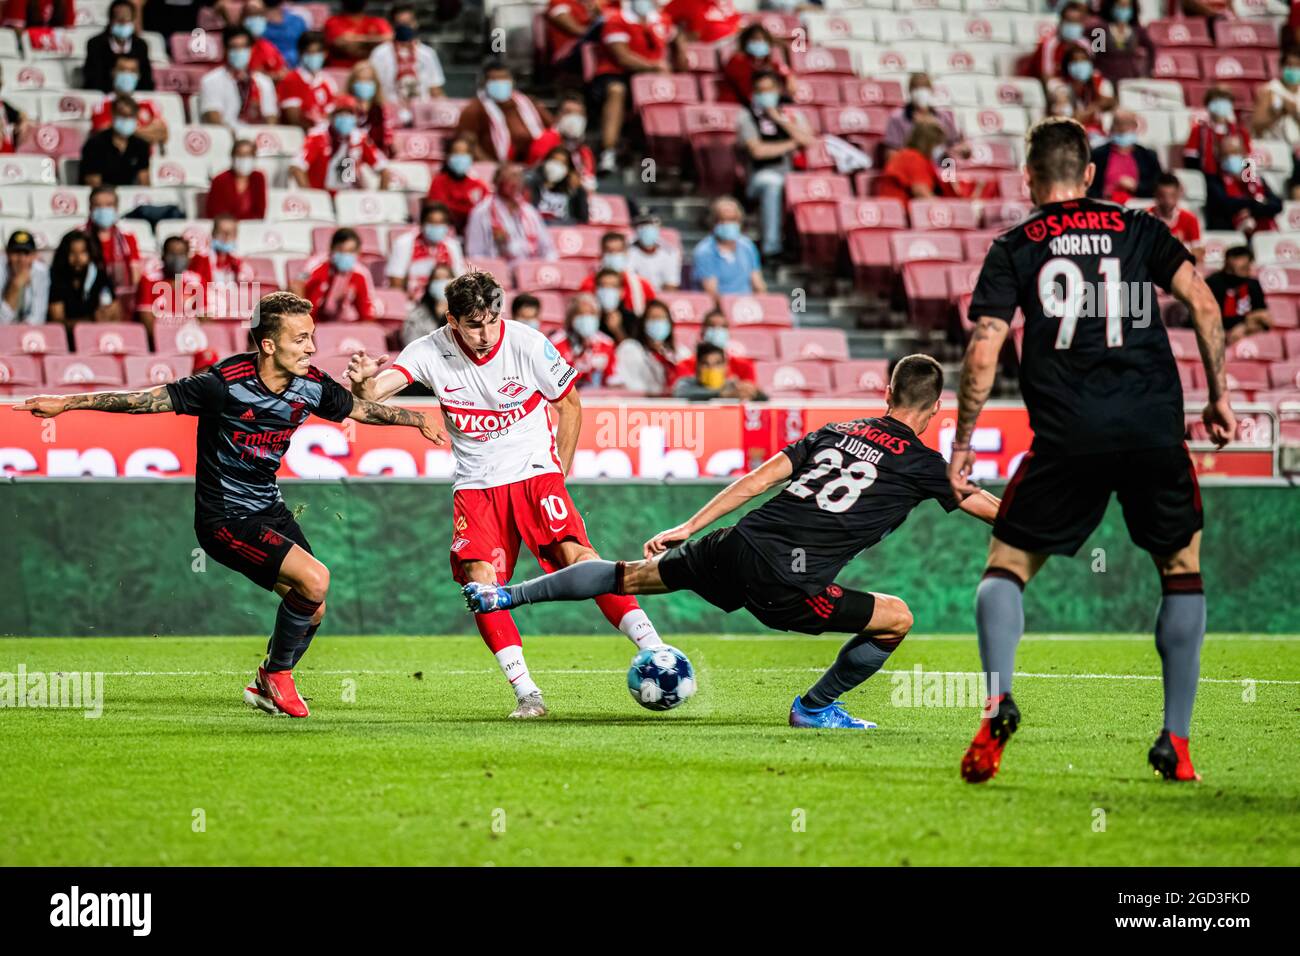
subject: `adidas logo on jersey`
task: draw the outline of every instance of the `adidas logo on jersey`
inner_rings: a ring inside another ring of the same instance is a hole
[[[255,419],[255,412],[250,408],[244,411],[239,417],[241,421],[251,421]]]

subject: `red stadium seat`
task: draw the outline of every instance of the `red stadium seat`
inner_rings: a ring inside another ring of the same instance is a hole
[[[796,32],[801,26],[801,20],[797,15],[765,11],[747,15],[742,20],[742,29],[752,23],[760,23],[777,41],[788,41],[796,36]]]
[[[782,361],[818,360],[832,362],[847,361],[849,357],[847,336],[842,329],[834,328],[813,329],[807,328],[782,331],[777,335],[778,352]]]
[[[807,397],[818,394],[828,394],[831,390],[830,372],[825,364],[818,362],[755,362],[756,377],[759,387],[771,397]]]
[[[883,359],[874,360],[852,360],[836,364],[831,369],[833,383],[832,394],[836,396],[863,396],[882,397],[889,382],[889,362]]]
[[[838,204],[838,215],[841,228],[846,235],[859,230],[903,230],[908,228],[907,209],[901,201],[891,198],[845,200]]]
[[[83,355],[144,355],[150,352],[147,332],[143,325],[126,322],[100,323],[81,322],[73,326],[75,351]]]
[[[41,123],[35,125],[16,150],[17,153],[35,153],[59,158],[68,157],[79,157],[88,134],[77,124],[61,123]]]
[[[721,73],[710,75],[701,73],[698,77],[698,85],[700,93],[699,103],[736,102],[734,91],[726,77]]]
[[[950,296],[954,298],[973,293],[982,269],[982,261],[972,261],[959,264],[948,264],[944,267],[947,284]]]
[[[919,328],[932,329],[943,327],[950,313],[952,300],[948,283],[948,263],[938,261],[923,260],[908,262],[902,265],[902,282],[908,305],[909,316],[913,325]]]
[[[444,157],[443,139],[440,133],[431,130],[419,129],[399,130],[393,131],[392,150],[393,158],[402,161],[423,161],[440,160]]]
[[[864,136],[883,136],[889,120],[889,109],[882,107],[843,106],[845,107],[824,107],[821,112],[823,131],[828,134],[849,138]]]
[[[319,355],[349,355],[358,351],[366,351],[373,355],[382,355],[386,349],[385,336],[382,329],[376,326],[363,323],[325,323],[317,327],[315,339]]]
[[[362,255],[383,255],[383,249],[377,227],[372,225],[355,225],[348,227],[357,233],[360,243],[360,251]],[[311,243],[313,255],[329,253],[331,238],[338,229],[344,227],[341,223],[337,225],[314,226],[311,231]]]
[[[565,310],[565,300],[561,294],[547,291],[532,293],[540,304],[540,318],[543,325],[552,324],[562,324]],[[512,315],[512,304],[516,297],[523,293],[511,292],[505,292],[503,298],[502,315],[508,317]]]
[[[713,298],[706,293],[689,291],[679,291],[675,292],[661,292],[660,299],[669,307],[674,323],[679,325],[683,324],[698,325],[713,308]]]
[[[52,386],[83,386],[123,385],[124,381],[122,365],[110,355],[47,355],[44,359],[45,383]]]
[[[1171,349],[1176,361],[1199,361],[1199,349],[1195,331],[1189,328],[1168,328],[1167,333]]]
[[[1300,361],[1292,360],[1288,361],[1271,363],[1268,370],[1270,386],[1274,388],[1293,388],[1300,389]]]
[[[347,355],[322,355],[318,354],[312,358],[312,365],[328,376],[346,387],[351,387],[346,375],[346,370],[351,357]],[[323,327],[318,325],[318,329]]]
[[[690,73],[714,74],[720,70],[716,48],[712,44],[689,42],[684,45],[685,66]]]
[[[384,288],[375,288],[374,297],[376,319],[384,320],[384,324],[380,327],[386,330],[393,328],[399,328],[404,321],[411,305],[404,289]]]
[[[1184,391],[1204,389],[1206,385],[1203,367],[1199,361],[1188,361],[1184,360],[1177,363],[1178,370],[1182,386]]]
[[[66,354],[69,350],[66,327],[59,323],[40,325],[12,324],[0,325],[0,354],[13,355],[18,354],[39,355]]]
[[[629,207],[626,198],[621,195],[593,193],[589,196],[588,203],[589,210],[588,223],[594,225],[613,227],[629,227],[631,222]]]
[[[155,341],[161,354],[170,355],[193,355],[210,349],[219,357],[237,352],[243,344],[244,337],[240,335],[238,343],[232,342],[232,332],[240,332],[224,325],[208,322],[188,322],[181,325],[157,325],[154,330]]]
[[[791,172],[786,175],[784,192],[786,209],[791,209],[807,203],[826,204],[834,206],[843,200],[852,200],[851,180],[846,176],[824,173],[805,173]]]
[[[981,204],[981,226],[986,229],[1003,231],[1010,228],[1029,216],[1035,208],[1031,202],[1023,200],[1000,200],[1002,201],[986,202]]]
[[[537,290],[551,290],[569,292],[576,292],[583,282],[591,273],[591,269],[583,263],[561,260],[554,262],[527,260],[516,263],[514,270],[517,288],[530,291]]]
[[[212,31],[195,30],[191,32],[179,31],[170,35],[168,39],[171,61],[176,64],[218,64],[224,60],[222,36],[220,32]]]
[[[755,361],[773,361],[777,359],[777,344],[772,332],[763,329],[749,328],[735,329],[730,335],[727,348],[729,353]]]
[[[958,262],[965,260],[960,236],[956,233],[936,231],[904,231],[890,234],[890,247],[895,267],[900,267],[909,262],[920,260],[932,260]]]
[[[806,172],[818,172],[836,169],[836,164],[827,149],[824,139],[819,137],[803,150],[804,168]]]
[[[784,327],[789,328],[792,324],[789,299],[784,295],[771,293],[761,294],[738,294],[722,295],[721,300],[722,309],[732,327],[749,326]]]
[[[1151,76],[1156,79],[1197,80],[1201,78],[1202,72],[1201,61],[1193,50],[1159,49],[1153,59],[1151,69]]]
[[[1189,17],[1170,20],[1157,20],[1147,24],[1146,29],[1153,43],[1158,47],[1197,47],[1210,48],[1214,44],[1209,32],[1206,18]],[[1219,25],[1230,21],[1219,20]]]
[[[961,237],[963,250],[966,260],[971,262],[982,263],[992,243],[1003,230],[983,230],[985,231],[961,233]]]
[[[475,270],[490,273],[502,287],[507,290],[515,288],[513,281],[513,271],[506,260],[498,258],[479,257],[474,259],[467,259],[467,266]]]
[[[1284,266],[1261,266],[1257,272],[1257,277],[1266,295],[1300,295],[1300,268]]]
[[[694,105],[683,107],[684,132],[690,144],[697,174],[700,193],[706,195],[720,195],[734,192],[738,176],[736,149],[736,121],[739,107],[731,104],[713,104],[709,105]]]
[[[912,228],[918,230],[944,229],[955,230],[976,230],[979,226],[979,214],[973,201],[962,199],[913,199],[910,205],[909,212]]]
[[[1266,50],[1275,50],[1280,46],[1277,28],[1269,24],[1254,22],[1247,20],[1225,19],[1216,19],[1214,43],[1218,49],[1251,48]]]
[[[548,231],[559,256],[564,259],[581,259],[593,263],[601,258],[601,237],[609,230],[602,226],[549,226]]]
[[[639,73],[632,76],[632,91],[633,103],[638,110],[643,110],[646,106],[654,104],[674,104],[683,105],[699,103],[700,99],[697,77],[689,73],[668,74],[656,73]]]
[[[1263,54],[1256,51],[1244,50],[1218,50],[1211,52],[1203,52],[1200,56],[1203,77],[1208,80],[1216,80],[1262,82],[1269,78],[1268,64]]]
[[[1226,347],[1225,355],[1228,360],[1252,360],[1279,361],[1283,359],[1285,354],[1283,335],[1277,332],[1260,332],[1245,337]]]
[[[1286,358],[1294,360],[1300,360],[1300,331],[1287,331],[1283,333]]]
[[[1270,296],[1267,302],[1271,325],[1273,329],[1281,331],[1300,328],[1300,302],[1295,297],[1275,296]]]
[[[681,107],[700,103],[700,91],[696,76],[692,74],[642,74],[634,75],[632,81],[633,98],[647,141],[647,148],[655,160],[673,168],[681,167],[686,144]]]
[[[0,395],[11,395],[36,389],[43,384],[41,361],[30,355],[8,355],[0,354]]]
[[[793,99],[796,104],[818,107],[832,107],[841,105],[842,100],[840,82],[836,76],[811,75],[796,79]]]
[[[1250,391],[1269,388],[1268,363],[1262,361],[1240,360],[1229,360],[1226,364],[1227,380],[1229,389]]]
[[[799,238],[802,261],[809,268],[833,269],[837,261],[841,236],[836,205],[822,202],[804,202],[794,208],[793,215],[795,230]]]
[[[124,365],[125,384],[129,388],[147,388],[173,382],[192,373],[195,359],[190,355],[132,355],[125,358]]]
[[[173,92],[186,96],[198,93],[203,75],[211,68],[205,64],[173,64],[168,66],[160,65],[153,65],[154,84],[158,91]]]
[[[855,77],[840,80],[841,101],[846,105],[880,107],[891,109],[899,108],[905,105],[906,97],[902,83],[895,80],[874,80]]]
[[[410,106],[412,117],[412,128],[420,130],[433,130],[454,131],[458,125],[461,112],[468,101],[464,99],[443,98],[438,100],[416,100]]]
[[[811,47],[802,51],[792,50],[790,58],[790,68],[796,75],[805,76],[819,74],[835,75],[847,77],[855,77],[851,54],[847,49],[836,47]]]

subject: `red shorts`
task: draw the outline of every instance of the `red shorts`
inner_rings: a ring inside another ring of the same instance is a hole
[[[545,572],[549,573],[560,567],[551,559],[550,546],[570,538],[590,548],[585,525],[566,488],[563,476],[558,473],[545,473],[525,480],[486,489],[463,489],[455,491],[453,498],[453,537],[450,556],[453,578],[463,585],[462,562],[483,561],[493,564],[499,584],[507,582],[513,574],[521,542],[532,552]]]

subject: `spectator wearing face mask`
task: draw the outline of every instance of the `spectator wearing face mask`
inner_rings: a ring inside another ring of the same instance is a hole
[[[107,184],[92,188],[90,195],[90,216],[85,228],[93,247],[94,259],[111,282],[119,297],[133,298],[142,263],[138,243],[134,235],[122,229],[119,224],[118,198],[115,189]],[[128,314],[133,310],[129,301],[124,309]]]
[[[7,100],[0,99],[0,154],[13,153],[21,142],[25,141],[32,127],[31,122],[24,112]],[[3,85],[2,66],[0,66],[0,86]]]
[[[634,323],[640,314],[625,305],[625,288],[621,274],[613,269],[601,268],[594,277],[594,294],[600,309],[601,331],[617,344],[627,338]]]
[[[1113,85],[1097,71],[1088,51],[1079,47],[1066,50],[1060,76],[1048,82],[1049,91],[1063,88],[1069,92],[1073,118],[1085,127],[1093,144],[1098,145],[1105,139],[1104,117],[1115,108],[1116,103]]]
[[[1181,181],[1173,173],[1163,173],[1157,178],[1154,191],[1155,204],[1147,211],[1162,221],[1169,229],[1172,235],[1186,246],[1199,262],[1203,256],[1200,224],[1196,215],[1180,205],[1183,193]]]
[[[114,104],[118,96],[132,96],[139,89],[140,65],[132,56],[122,55],[115,60],[112,70],[112,92],[108,94],[92,114],[91,121],[92,130],[97,132],[111,127],[113,122]],[[168,135],[168,129],[159,106],[155,101],[148,98],[134,97],[137,108],[137,122],[135,134],[151,146],[166,142]]]
[[[375,297],[369,270],[359,263],[360,238],[354,230],[347,227],[336,230],[332,236],[328,255],[315,257],[309,260],[291,290],[312,302],[314,316],[317,322],[327,321],[369,321],[375,318],[374,301]]]
[[[1124,204],[1132,197],[1153,198],[1157,179],[1162,173],[1157,153],[1137,143],[1137,116],[1130,111],[1117,109],[1113,117],[1109,142],[1092,151],[1092,160],[1097,169],[1087,195]]]
[[[1124,79],[1148,77],[1156,52],[1155,46],[1144,27],[1140,24],[1136,0],[1103,0],[1099,13],[1105,33],[1103,48],[1096,53],[1096,65],[1101,74],[1115,84]]]
[[[648,302],[658,297],[654,285],[631,266],[627,238],[622,232],[610,231],[601,237],[601,260],[598,272],[587,277],[580,286],[580,291],[593,292],[598,288],[599,271],[610,271],[617,275],[619,282],[615,285],[621,292],[619,299],[623,308],[632,314],[639,315],[643,313]]]
[[[199,110],[202,122],[227,126],[232,129],[242,124],[257,124],[274,123],[279,112],[274,82],[267,74],[251,71],[252,36],[243,26],[230,26],[223,31],[225,63],[206,73],[200,81]]]
[[[230,168],[213,177],[207,196],[205,212],[206,216],[213,219],[222,215],[232,216],[238,220],[260,220],[265,218],[267,205],[267,183],[265,173],[255,168],[255,145],[252,140],[241,139],[234,142]]]
[[[1243,338],[1269,329],[1271,324],[1264,291],[1260,282],[1251,275],[1253,256],[1248,246],[1236,246],[1226,250],[1223,269],[1205,280],[1219,305],[1227,342],[1231,344]]]
[[[171,236],[164,242],[159,266],[141,276],[136,295],[136,320],[145,326],[151,338],[156,340],[154,330],[158,325],[175,327],[194,317],[194,310],[206,311],[206,286],[200,276],[189,268],[190,254],[187,241],[182,236]]]
[[[466,254],[472,259],[483,256],[502,258],[511,263],[526,259],[555,260],[557,255],[552,239],[538,210],[528,201],[522,168],[515,164],[505,163],[498,168],[495,183],[495,194],[481,201],[470,214],[465,230]]]
[[[379,176],[379,189],[387,190],[392,183],[387,159],[367,134],[358,128],[357,119],[359,108],[352,96],[337,97],[331,109],[330,123],[320,128],[305,138],[301,154],[290,163],[289,171],[294,181],[300,188],[323,189],[333,194],[340,190],[367,189],[364,172]]]
[[[328,66],[350,68],[358,62],[366,59],[378,45],[390,39],[393,33],[391,26],[385,19],[365,14],[366,0],[341,0],[342,11],[327,18],[324,28],[328,51]]]
[[[277,86],[277,96],[281,112],[281,122],[308,130],[326,121],[329,107],[338,94],[337,83],[324,69],[326,56],[323,33],[308,30],[299,37],[299,53],[297,65],[286,73]]]
[[[535,330],[540,330],[541,322],[541,302],[536,296],[526,293],[522,293],[515,296],[511,303],[511,318]]]
[[[226,285],[242,282],[251,282],[254,277],[253,269],[238,255],[238,220],[232,215],[224,214],[214,217],[210,247],[206,253],[196,251],[189,259],[188,268],[200,277],[205,285],[217,284]]]
[[[526,181],[537,209],[547,223],[551,225],[587,224],[588,219],[588,194],[581,177],[571,164],[569,153],[563,147],[557,147],[527,174]]]
[[[528,96],[516,90],[510,69],[500,60],[489,60],[484,69],[482,86],[476,98],[469,101],[462,111],[456,131],[457,136],[467,138],[473,145],[475,159],[497,162],[525,161],[530,154],[532,145],[553,123],[553,117],[545,107]]]
[[[248,31],[253,40],[249,68],[253,71],[266,74],[277,83],[283,78],[288,69],[288,63],[278,47],[266,38],[265,34],[268,24],[265,5],[262,0],[246,0],[242,13],[241,25]]]
[[[432,179],[425,201],[441,203],[449,209],[453,226],[459,231],[464,232],[470,212],[492,192],[490,184],[469,175],[474,161],[471,139],[458,137],[451,142],[441,170]]]
[[[1300,50],[1294,49],[1281,54],[1279,75],[1257,89],[1255,106],[1251,121],[1252,132],[1256,137],[1284,141],[1290,146],[1294,155],[1300,147]],[[1293,172],[1288,183],[1291,197],[1296,198],[1300,193],[1300,165],[1293,161]]]
[[[682,266],[680,249],[664,244],[661,240],[661,224],[659,218],[647,209],[640,211],[634,220],[635,240],[628,249],[628,268],[645,279],[652,287],[667,291],[675,291],[680,288]]]
[[[451,268],[443,263],[435,267],[413,308],[409,310],[403,325],[401,336],[403,343],[407,344],[440,328],[447,323],[447,308],[446,289],[449,282],[454,278]]]
[[[1061,74],[1067,52],[1077,48],[1089,53],[1090,46],[1085,36],[1085,25],[1090,11],[1085,3],[1072,0],[1061,8],[1057,30],[1042,39],[1028,64],[1028,74],[1046,83]]]
[[[674,340],[674,326],[669,307],[661,301],[653,300],[647,304],[642,318],[630,320],[628,336],[616,345],[615,356],[617,376],[611,384],[620,385],[632,393],[652,397],[666,396],[670,393],[678,375],[677,355]]]
[[[154,90],[154,80],[146,42],[139,34],[135,26],[136,10],[131,0],[113,0],[108,9],[109,22],[103,31],[88,40],[82,74],[82,87],[107,93],[145,91]],[[117,90],[113,83],[114,64],[119,56],[130,56],[138,66],[138,83],[134,90]]]
[[[579,174],[583,185],[589,192],[597,188],[595,160],[592,152],[585,142],[587,123],[586,110],[582,97],[575,93],[565,93],[560,96],[556,124],[532,142],[528,159],[529,164],[535,166],[557,147],[562,148],[568,153],[571,164]]]
[[[112,186],[145,185],[149,184],[150,145],[136,135],[138,107],[134,99],[126,95],[119,95],[114,102],[112,123],[110,127],[87,137],[81,152],[80,172],[83,184],[91,186],[108,185]]]
[[[399,235],[393,240],[385,271],[389,287],[404,289],[413,302],[421,298],[433,272],[439,266],[447,266],[451,279],[466,272],[464,254],[458,240],[452,235],[449,210],[442,203],[427,203],[422,210],[420,228],[416,231]]]
[[[5,255],[0,258],[0,325],[13,324],[46,324],[49,304],[51,276],[49,267],[36,256],[36,244],[33,235],[25,229],[20,228],[13,231],[6,242]]]
[[[363,61],[354,65],[350,72],[345,85],[348,94],[352,96],[356,103],[357,129],[368,137],[383,154],[392,154],[392,131],[387,114],[384,94],[378,83],[378,74],[369,61]]]
[[[601,324],[600,308],[595,297],[591,293],[579,292],[572,297],[567,308],[563,330],[552,335],[550,339],[561,357],[576,370],[575,384],[579,389],[606,387],[617,373],[615,343],[600,330]]]
[[[273,44],[283,57],[288,67],[293,68],[299,65],[300,51],[300,39],[309,29],[307,21],[294,11],[285,9],[283,0],[263,0],[267,22],[262,37]]]
[[[735,353],[731,346],[729,323],[724,313],[718,309],[714,309],[705,315],[702,321],[700,340],[724,351],[727,361],[725,377],[753,385],[756,381],[756,369],[752,360]],[[693,352],[678,363],[677,377],[694,378],[696,374],[696,356]]]
[[[744,103],[749,101],[755,75],[762,72],[773,73],[779,78],[779,84],[785,96],[793,96],[794,90],[793,74],[788,67],[774,52],[774,42],[770,32],[758,21],[748,24],[739,34],[737,50],[727,59],[723,69],[724,82],[718,89],[719,102]]]
[[[621,140],[632,75],[639,73],[669,72],[669,44],[672,27],[655,0],[632,0],[621,5],[611,4],[604,9],[595,75],[590,86],[593,103],[599,106],[601,116],[599,174],[614,173],[619,165],[616,150]]]
[[[1222,140],[1216,175],[1206,175],[1207,192],[1204,211],[1208,230],[1237,230],[1249,237],[1257,231],[1270,231],[1277,228],[1274,219],[1282,210],[1281,200],[1272,192],[1254,164],[1248,161],[1241,136],[1229,135]]]
[[[1207,90],[1205,96],[1207,118],[1194,120],[1184,150],[1183,167],[1190,169],[1199,169],[1209,177],[1218,173],[1218,157],[1221,152],[1223,140],[1229,136],[1239,137],[1242,142],[1244,154],[1249,155],[1251,148],[1250,131],[1236,121],[1232,92],[1226,88],[1216,86]]]
[[[969,148],[962,146],[962,139],[953,123],[950,112],[935,110],[932,82],[926,73],[913,73],[909,81],[909,102],[891,115],[887,123],[883,141],[886,163],[896,151],[905,148],[914,126],[919,122],[926,122],[938,125],[943,130],[945,147],[950,151],[969,153]]]
[[[728,360],[722,349],[706,341],[701,341],[697,346],[694,363],[694,374],[689,377],[683,376],[677,379],[672,393],[675,397],[695,401],[704,401],[721,398],[737,399],[744,401],[764,400],[766,396],[754,384],[741,381],[728,375]]]
[[[793,157],[796,152],[812,145],[816,138],[796,114],[787,114],[780,108],[780,81],[775,74],[763,72],[754,74],[754,90],[749,104],[737,112],[737,138],[746,167],[745,192],[748,199],[758,202],[761,221],[761,254],[769,259],[779,257],[783,254],[784,200],[785,176],[793,169]]]
[[[121,319],[122,312],[112,279],[105,268],[100,252],[100,247],[87,232],[73,230],[63,236],[51,262],[48,321],[72,325],[80,321],[112,322]]]
[[[442,97],[446,78],[435,48],[418,40],[418,24],[415,5],[408,3],[400,3],[393,6],[390,13],[394,31],[393,39],[378,45],[370,55],[369,60],[375,71],[385,99],[406,109],[413,101]]]
[[[729,197],[722,197],[714,201],[711,211],[711,233],[696,244],[692,254],[693,276],[700,289],[716,297],[726,294],[762,293],[767,291],[761,268],[761,259],[757,248],[750,239],[742,234],[743,212],[737,202]]]
[[[886,164],[876,185],[877,196],[897,199],[908,205],[913,198],[927,199],[945,194],[945,184],[941,177],[939,165],[946,154],[945,133],[936,123],[919,122],[914,125],[906,146],[892,155]]]

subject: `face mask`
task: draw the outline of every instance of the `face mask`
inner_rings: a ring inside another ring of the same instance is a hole
[[[544,164],[543,170],[545,178],[548,183],[557,183],[565,178],[568,174],[569,170],[567,165],[561,161],[549,161]]]
[[[515,320],[528,327],[537,330],[540,328],[540,320],[536,318],[520,318],[520,319]]]
[[[714,226],[713,232],[716,238],[721,241],[728,242],[733,242],[738,240],[740,236],[740,224],[736,222],[720,222]]]
[[[188,258],[184,256],[169,256],[166,259],[167,268],[174,274],[178,274],[182,272],[186,269],[188,262]]]
[[[499,103],[507,101],[511,98],[513,91],[513,81],[505,79],[489,80],[485,85],[485,91],[489,98]]]
[[[233,158],[232,167],[237,176],[249,176],[254,169],[254,157],[241,156]]]
[[[650,17],[657,9],[657,5],[655,0],[634,0],[632,7],[637,16],[643,19]]]
[[[663,342],[667,340],[671,331],[671,323],[669,319],[661,317],[646,320],[645,328],[647,336],[654,342]]]
[[[726,369],[722,367],[709,367],[700,369],[698,378],[701,385],[706,388],[714,390],[719,390],[725,385],[726,379]]]
[[[214,238],[211,244],[213,251],[219,254],[232,255],[236,252],[237,245],[235,241],[231,241]]]
[[[265,17],[256,16],[244,18],[243,25],[255,39],[260,37],[264,34],[267,25],[267,21]]]
[[[602,309],[607,312],[613,311],[618,308],[621,298],[621,293],[619,289],[607,287],[601,287],[596,290],[596,297]]]
[[[137,127],[137,120],[133,117],[115,117],[113,121],[113,130],[117,135],[128,138],[135,134]]]
[[[625,271],[627,267],[627,257],[625,253],[606,253],[602,258],[602,267],[620,272]]]
[[[702,340],[721,349],[725,350],[729,341],[729,329],[724,326],[711,326],[704,329],[701,336]]]
[[[474,160],[471,155],[467,153],[453,154],[447,158],[446,165],[449,171],[457,176],[464,176],[470,169]]]
[[[1208,112],[1215,117],[1224,120],[1231,120],[1234,115],[1234,108],[1231,100],[1223,99],[1214,99],[1208,105]]]
[[[753,104],[756,111],[765,111],[776,107],[779,103],[779,93],[775,91],[765,91],[754,94],[753,99]]]
[[[1069,76],[1074,80],[1080,82],[1087,82],[1093,76],[1093,65],[1090,61],[1082,60],[1077,60],[1070,63],[1067,68]]]
[[[374,97],[376,90],[376,85],[374,81],[366,80],[357,80],[352,85],[353,94],[360,100],[367,101]]]
[[[355,131],[357,122],[355,116],[349,113],[341,113],[334,116],[332,120],[332,126],[337,133],[342,136],[349,136]]]
[[[1289,86],[1300,85],[1300,67],[1285,67],[1282,71],[1282,78],[1284,83]]]
[[[137,87],[139,78],[137,73],[121,72],[114,75],[113,82],[115,91],[126,94],[133,94]]]
[[[91,220],[99,229],[108,229],[113,227],[117,220],[117,211],[114,207],[100,206],[91,210]]]
[[[599,331],[600,323],[599,315],[582,313],[574,316],[572,323],[572,330],[579,338],[588,339]]]
[[[1128,131],[1129,132],[1117,133],[1111,136],[1111,142],[1115,145],[1124,148],[1133,147],[1137,141],[1137,136],[1136,132]]]
[[[423,234],[425,239],[431,244],[436,244],[440,243],[446,238],[448,231],[448,225],[439,223],[437,224],[425,224],[423,228]]]
[[[653,224],[638,226],[637,231],[638,240],[641,245],[647,247],[653,247],[657,245],[660,237],[660,226]]]
[[[301,62],[305,69],[312,73],[318,72],[323,68],[325,61],[325,54],[322,52],[313,52],[302,55]]]
[[[131,38],[134,33],[134,27],[133,23],[113,23],[111,26],[111,35],[116,39],[120,41],[125,41]]]
[[[400,24],[395,27],[394,34],[396,42],[409,42],[415,39],[416,35],[416,29],[410,25],[404,24]]]
[[[756,59],[762,59],[767,57],[770,53],[770,45],[766,40],[756,39],[748,42],[745,48],[747,53],[752,57]]]
[[[1133,14],[1133,8],[1129,7],[1116,7],[1112,10],[1115,22],[1127,24],[1132,20]]]
[[[586,133],[586,118],[584,114],[569,113],[560,117],[557,123],[557,129],[564,138],[571,140],[581,140]]]
[[[1244,157],[1237,155],[1231,155],[1224,158],[1221,165],[1225,172],[1232,176],[1239,176],[1245,167]]]
[[[1083,25],[1076,22],[1066,22],[1061,25],[1060,32],[1061,39],[1070,42],[1075,42],[1082,38],[1083,34]]]
[[[230,49],[227,58],[227,63],[234,71],[242,71],[248,68],[251,57],[251,50],[248,48]]]
[[[433,298],[439,301],[445,301],[445,290],[450,280],[442,279],[435,279],[430,282],[429,287],[430,293]]]
[[[356,263],[356,254],[347,252],[335,252],[331,254],[331,262],[335,270],[340,273],[349,273],[354,270]]]
[[[923,109],[928,109],[932,104],[933,93],[931,89],[922,87],[913,91],[911,95],[911,101],[914,106]]]

